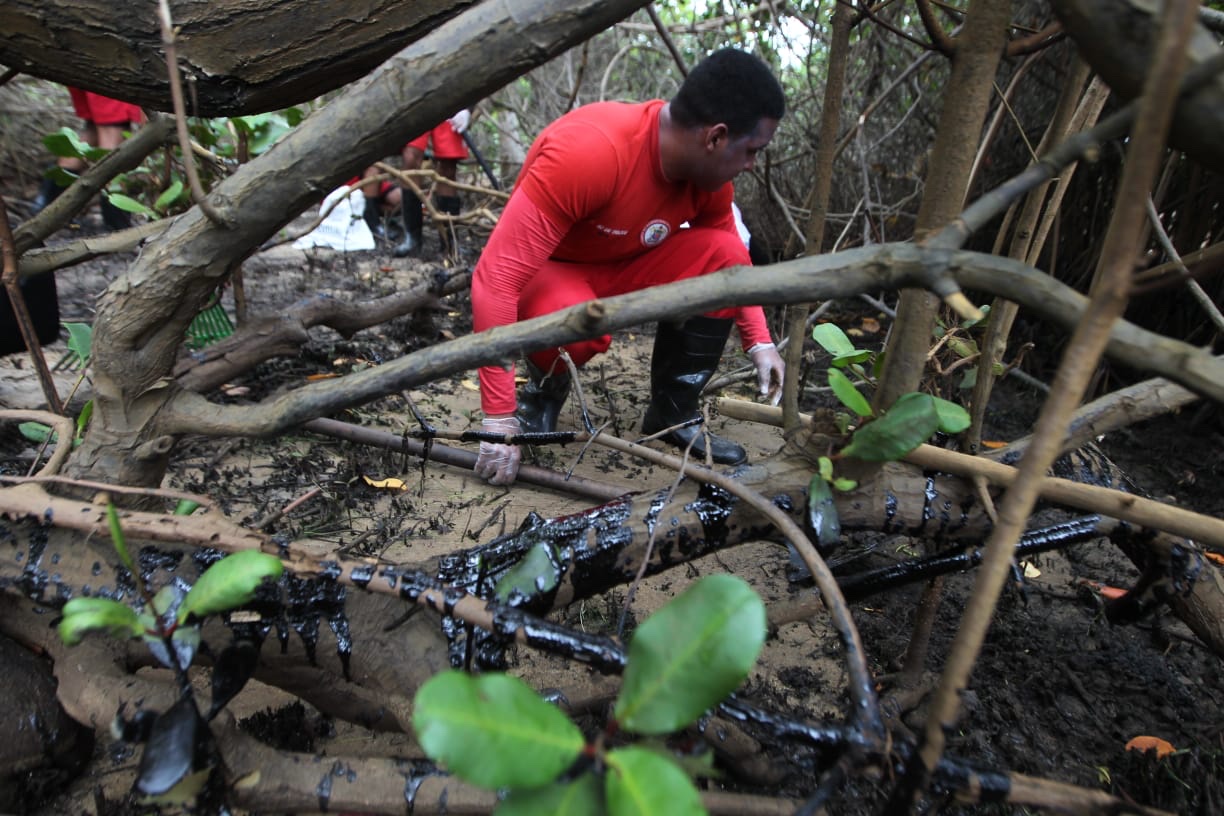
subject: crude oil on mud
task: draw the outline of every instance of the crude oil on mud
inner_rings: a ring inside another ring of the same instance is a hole
[[[1224,804],[1221,776],[1224,689],[1218,660],[1164,609],[1131,627],[1107,623],[1096,585],[1128,587],[1138,572],[1117,549],[1102,539],[1042,555],[1028,563],[1025,581],[1006,591],[963,702],[964,716],[949,736],[947,753],[976,766],[1068,782],[1181,813],[1219,813]],[[208,494],[236,521],[252,525],[317,488],[318,492],[267,528],[276,533],[331,542],[343,551],[408,564],[483,542],[518,526],[530,511],[550,518],[590,507],[591,500],[520,484],[509,490],[486,486],[468,472],[302,431],[269,440],[187,438],[177,447],[166,486]],[[1224,513],[1224,439],[1219,410],[1193,408],[1108,437],[1101,447],[1148,493],[1215,516]],[[344,338],[320,329],[295,359],[269,361],[209,395],[216,401],[246,404],[322,376],[349,373],[470,330],[468,301],[461,294],[432,309]],[[848,705],[845,662],[831,625],[819,614],[777,626],[740,697],[751,704],[804,722],[833,725],[843,721]],[[252,314],[270,313],[316,292],[363,301],[392,291],[425,261],[391,259],[388,253],[304,253],[283,248],[254,256],[243,271]],[[644,581],[634,594],[628,620],[639,621],[701,574],[730,571],[742,576],[774,610],[810,598],[814,589],[794,580],[785,547],[760,541],[721,552]],[[633,439],[645,406],[652,328],[617,334],[611,351],[585,369],[582,381],[595,422]],[[398,434],[414,424],[412,406],[440,429],[459,431],[479,426],[478,397],[474,372],[447,378],[346,412],[337,418]],[[813,749],[759,733],[765,761],[726,770],[710,787],[802,801],[824,769]],[[851,605],[881,694],[886,694],[909,639],[920,587],[915,584],[859,601]],[[238,702],[253,731],[284,749],[335,754],[353,733],[278,695],[247,700]],[[534,451],[537,463],[631,490],[667,489],[675,475],[618,453],[574,445]],[[850,534],[832,561],[844,575],[922,554],[923,542],[902,535],[863,531]],[[94,295],[121,270],[123,259],[110,259],[61,273],[64,320],[91,320]],[[947,577],[927,664],[933,682],[954,637],[974,578],[970,573]],[[585,631],[614,632],[629,593],[623,588],[556,612],[556,618]],[[559,687],[588,672],[554,656],[513,650],[510,668],[538,689]],[[830,802],[830,814],[880,813],[893,779],[853,777]],[[1028,431],[1041,395],[1006,381],[994,430],[1003,439]],[[744,445],[754,460],[773,454],[783,442],[774,428],[717,417],[715,427]],[[0,370],[0,399],[12,406],[36,390],[25,362],[10,356]],[[879,316],[847,307],[836,318],[865,344],[880,341]],[[1163,738],[1180,750],[1165,760],[1123,750],[1129,739],[1143,734]],[[72,787],[103,790],[113,757],[102,753]],[[1,454],[6,472],[19,472],[30,451],[6,429]],[[925,698],[918,694],[899,720],[916,734],[925,722]],[[943,812],[1012,813],[1001,806],[947,804]],[[745,371],[746,361],[731,343],[719,372]],[[752,399],[746,377],[722,393]],[[334,659],[334,643],[320,634],[319,660]],[[101,812],[130,812],[103,794]],[[578,428],[571,404],[561,419],[562,428]],[[819,374],[828,362],[811,351],[811,370]],[[55,799],[29,812],[58,812]],[[805,409],[824,403],[819,394],[806,398]],[[64,353],[60,343],[47,352],[52,362]],[[1043,518],[1062,520],[1067,514],[1048,510]],[[583,726],[598,727],[596,711]]]

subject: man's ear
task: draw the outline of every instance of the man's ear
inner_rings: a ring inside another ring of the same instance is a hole
[[[707,149],[712,150],[719,148],[724,141],[729,138],[729,129],[723,122],[706,127],[704,144]]]

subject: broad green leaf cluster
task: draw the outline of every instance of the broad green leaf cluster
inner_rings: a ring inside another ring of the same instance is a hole
[[[212,564],[188,591],[172,582],[151,595],[129,551],[118,514],[112,502],[107,504],[107,519],[115,552],[136,583],[141,604],[138,608],[107,597],[77,597],[64,604],[57,630],[64,643],[72,647],[94,632],[124,639],[142,639],[157,660],[178,674],[182,691],[179,701],[167,711],[155,714],[144,738],[149,742],[142,756],[133,789],[153,802],[172,791],[193,799],[212,774],[211,735],[199,711],[186,673],[201,645],[201,625],[204,618],[248,604],[263,583],[279,579],[285,569],[279,558],[257,551],[243,551],[229,555]],[[222,651],[213,669],[211,717],[243,687],[253,671],[259,645],[252,646],[247,661],[229,659],[240,643]],[[181,502],[175,514],[186,515],[195,509],[190,502]],[[120,729],[125,725],[122,706],[115,720]]]
[[[923,443],[938,431],[949,434],[959,433],[969,427],[970,418],[965,409],[953,402],[927,394],[913,393],[903,395],[883,415],[878,416],[859,387],[874,385],[876,372],[882,360],[869,350],[858,349],[841,328],[829,322],[813,327],[812,338],[832,357],[827,377],[830,388],[841,404],[853,414],[838,414],[838,426],[843,433],[854,430],[849,441],[835,457],[872,462],[894,461],[900,459]],[[840,522],[829,486],[844,491],[855,489],[856,481],[835,475],[833,457],[821,456],[818,461],[818,471],[810,480],[805,524],[821,552],[828,552],[836,545],[840,534]],[[976,353],[976,348],[962,347],[964,354]]]
[[[630,642],[622,689],[614,708],[615,727],[590,743],[576,725],[517,678],[500,674],[472,676],[455,670],[438,674],[422,686],[415,699],[414,727],[426,753],[461,778],[483,787],[509,791],[496,811],[500,816],[537,815],[630,814],[704,814],[699,793],[683,768],[663,751],[637,744],[611,745],[615,733],[661,736],[687,726],[739,686],[751,670],[764,643],[767,616],[763,602],[742,579],[728,574],[703,577],[639,626]]]
[[[209,187],[225,173],[266,151],[305,118],[306,112],[297,107],[279,111],[228,118],[189,120],[189,132],[194,144],[211,154],[213,162],[202,162],[196,157],[204,186]],[[147,159],[139,168],[118,175],[109,182],[103,195],[118,209],[142,215],[153,220],[183,211],[191,202],[179,148],[167,147],[167,158],[160,151]],[[44,144],[55,157],[75,159],[92,166],[111,151],[88,145],[72,128],[62,128],[43,137]],[[78,180],[77,174],[57,165],[46,174],[63,188]]]

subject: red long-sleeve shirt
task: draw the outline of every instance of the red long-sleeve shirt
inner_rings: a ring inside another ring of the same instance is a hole
[[[657,100],[640,104],[596,103],[575,110],[546,127],[530,148],[512,195],[475,268],[472,286],[473,322],[476,332],[536,315],[520,314],[519,303],[522,289],[548,260],[595,264],[621,262],[652,251],[686,222],[695,227],[711,227],[737,233],[731,209],[733,186],[729,183],[711,193],[686,182],[673,182],[664,176],[659,153],[659,115],[665,101]],[[513,373],[497,366],[480,368],[482,410],[488,415],[512,414],[516,408]],[[744,348],[771,340],[762,309],[755,306],[738,309],[737,320]]]

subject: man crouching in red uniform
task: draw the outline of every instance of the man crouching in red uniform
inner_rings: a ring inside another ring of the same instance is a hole
[[[536,317],[597,298],[608,297],[750,263],[749,253],[737,232],[732,211],[733,177],[753,167],[757,155],[771,140],[785,109],[784,91],[766,64],[747,52],[727,48],[710,55],[692,70],[671,102],[593,103],[568,113],[545,128],[530,148],[512,195],[473,273],[472,294],[474,331]],[[651,365],[651,401],[643,420],[643,433],[651,434],[699,416],[698,397],[716,368],[733,322],[738,326],[742,344],[754,361],[763,394],[780,388],[784,365],[771,339],[761,307],[731,308],[658,326]],[[513,370],[486,366],[479,370],[484,430],[501,434],[552,431],[569,390],[569,376],[556,348],[528,355],[529,382],[516,400]],[[672,432],[663,438],[703,459],[708,435],[711,458],[721,464],[738,464],[747,460],[743,447],[690,426]],[[518,446],[482,442],[475,472],[491,484],[510,484],[515,480],[522,454]],[[564,347],[578,367],[610,347],[610,335]]]

